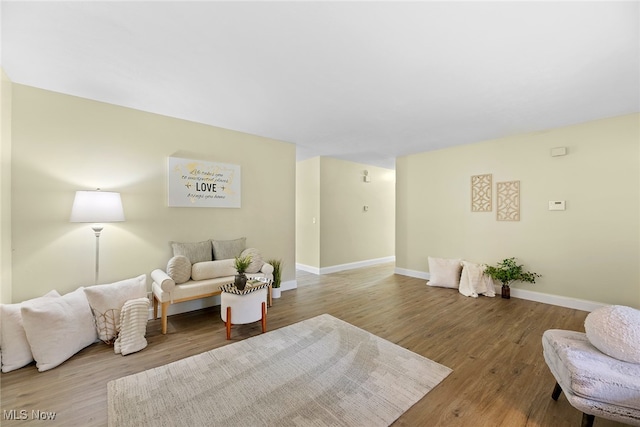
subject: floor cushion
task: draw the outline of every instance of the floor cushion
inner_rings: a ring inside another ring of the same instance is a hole
[[[116,337],[120,328],[120,311],[127,300],[146,297],[146,275],[144,274],[137,277],[123,280],[109,284],[97,285],[84,288],[84,291],[95,318],[95,322],[99,338],[103,341],[110,344]]]
[[[40,372],[56,367],[82,349],[97,341],[97,334],[92,313],[83,288],[82,286],[76,290],[57,298],[41,299],[22,304],[21,311],[25,332],[37,367]]]
[[[461,259],[451,259],[432,257],[428,257],[429,272],[430,277],[427,283],[430,286],[452,288],[457,289],[459,288],[462,265],[461,267]]]
[[[24,329],[21,308],[25,302],[13,304],[0,304],[0,322],[1,326],[0,337],[0,346],[2,358],[2,372],[9,372],[25,366],[34,360],[28,340]],[[44,298],[52,298],[61,296],[57,291],[53,290],[42,297],[35,298],[27,301],[27,303]]]

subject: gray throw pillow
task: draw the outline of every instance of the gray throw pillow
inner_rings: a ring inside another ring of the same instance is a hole
[[[205,261],[213,261],[211,241],[207,240],[208,241],[183,243],[179,242],[171,242],[171,246],[173,250],[173,256],[177,256],[181,255],[187,257],[192,264]]]
[[[238,239],[232,240],[212,240],[214,260],[218,260],[234,258],[240,256],[246,247],[246,239],[247,238],[243,237]]]

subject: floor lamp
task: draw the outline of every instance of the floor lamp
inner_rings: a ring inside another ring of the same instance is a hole
[[[98,284],[99,272],[99,240],[100,234],[103,228],[102,223],[113,222],[120,222],[125,220],[120,194],[116,192],[97,191],[76,191],[71,213],[70,222],[94,223],[93,229],[96,237],[95,272],[95,284]]]

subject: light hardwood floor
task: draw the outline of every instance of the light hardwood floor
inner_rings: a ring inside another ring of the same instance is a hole
[[[556,402],[550,398],[554,382],[542,356],[541,335],[547,328],[582,330],[587,312],[522,300],[480,297],[476,299],[462,296],[456,290],[428,287],[423,280],[393,274],[393,263],[320,276],[298,271],[298,289],[284,292],[268,311],[268,329],[273,330],[324,313],[330,314],[453,369],[453,373],[396,421],[396,426],[580,426],[581,413],[571,407],[563,396]],[[99,343],[86,348],[58,368],[39,374],[34,365],[0,376],[0,393],[3,416],[1,426],[26,425],[102,426],[107,424],[107,383],[114,379],[155,367],[259,334],[260,323],[233,327],[231,341],[227,341],[218,306],[170,317],[168,335],[161,335],[159,320],[149,321],[147,337],[149,346],[141,352],[123,357],[114,353],[112,347]],[[11,410],[37,410],[56,413],[55,421],[7,421],[6,412]],[[623,425],[596,417],[595,427],[610,427]]]

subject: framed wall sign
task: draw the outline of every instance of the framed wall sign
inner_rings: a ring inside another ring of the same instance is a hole
[[[168,206],[173,207],[206,207],[241,208],[241,169],[239,165],[210,162],[198,160],[169,157],[168,162]]]

